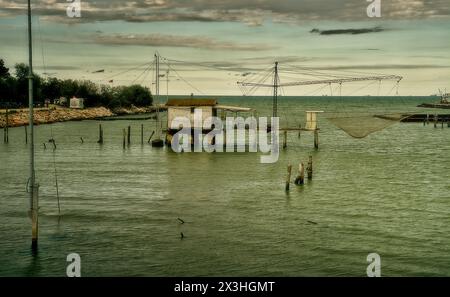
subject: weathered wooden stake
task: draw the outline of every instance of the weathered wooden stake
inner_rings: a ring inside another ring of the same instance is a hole
[[[315,149],[318,149],[319,147],[319,141],[318,130],[316,130],[318,129],[314,130],[314,145]]]
[[[152,132],[148,140],[148,143],[150,143],[151,139],[155,133],[155,131],[152,131]]]
[[[55,140],[52,138],[49,142],[53,144],[53,150],[57,150],[55,149],[57,148]]]
[[[292,166],[293,165],[288,165],[287,170],[288,173],[286,178],[285,191],[288,192],[290,187],[291,174]]]
[[[312,179],[313,173],[313,165],[312,156],[309,156],[309,159],[307,167],[307,177],[308,179]]]
[[[27,125],[23,126],[25,127],[25,143],[28,144],[28,136],[27,129]]]
[[[287,131],[285,130],[283,134],[284,134],[283,145],[283,149],[286,149],[287,147]]]
[[[9,111],[7,106],[6,109],[6,121],[4,137],[5,143],[8,143],[9,141],[9,133],[8,129],[9,125]]]
[[[37,249],[38,241],[38,212],[39,207],[38,202],[38,193],[39,185],[36,185],[32,188],[33,192],[33,196],[31,209],[32,229],[32,250],[36,250]]]
[[[103,138],[103,131],[102,126],[103,125],[99,124],[99,138],[98,142],[99,144],[103,144],[104,139]]]
[[[434,128],[437,128],[438,117],[436,113],[434,116]]]
[[[144,143],[144,126],[145,125],[141,124],[141,145],[145,144]]]
[[[83,137],[80,137],[81,142],[83,145],[84,142]]]
[[[125,149],[126,143],[126,131],[127,130],[123,129],[123,149]]]
[[[429,115],[427,112],[426,117],[426,123],[428,126],[429,122]]]
[[[127,142],[128,145],[130,145],[131,141],[131,126],[128,126]]]
[[[301,137],[301,124],[299,124],[298,138],[299,140]]]
[[[295,184],[298,185],[304,185],[304,165],[305,164],[301,163],[299,165],[299,170],[298,175],[295,180]]]

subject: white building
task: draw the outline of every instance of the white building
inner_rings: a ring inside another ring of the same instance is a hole
[[[84,107],[84,99],[82,98],[78,98],[74,97],[70,99],[70,108],[77,109],[83,109]]]

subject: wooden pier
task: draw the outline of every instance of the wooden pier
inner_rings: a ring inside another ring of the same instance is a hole
[[[403,122],[425,122],[430,121],[428,122],[433,122],[437,120],[437,122],[450,122],[450,114],[432,114],[428,113],[430,114],[421,114],[405,115],[405,118],[400,121]],[[434,117],[437,116],[437,119]]]

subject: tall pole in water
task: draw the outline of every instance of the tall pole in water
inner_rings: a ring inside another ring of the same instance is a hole
[[[159,80],[159,55],[157,54],[155,54],[156,64],[156,104],[157,105],[156,108],[157,114],[156,118],[157,122],[157,136],[158,140],[160,138],[159,123],[160,119],[159,118]]]
[[[159,110],[159,81],[160,77],[159,70],[159,55],[157,52],[155,55],[155,69],[156,79],[155,86],[156,84],[155,93],[156,114],[156,137],[152,142],[152,146],[155,147],[162,147],[165,143],[161,140],[162,124],[160,121]]]
[[[29,187],[28,189],[30,193],[30,211],[32,223],[32,249],[33,251],[37,250],[38,244],[38,207],[39,209],[38,200],[38,190],[39,186],[36,184],[35,177],[34,154],[34,128],[33,121],[34,123],[33,96],[33,79],[32,56],[32,33],[31,10],[31,5],[30,0],[28,0],[28,36],[29,58],[28,80],[29,100],[29,116],[30,138],[30,172]]]
[[[170,100],[169,99],[169,68],[167,68],[166,73],[166,101]]]
[[[273,117],[277,117],[277,113],[278,95],[277,96],[278,88],[278,62],[275,62],[274,75],[274,86],[273,105]]]

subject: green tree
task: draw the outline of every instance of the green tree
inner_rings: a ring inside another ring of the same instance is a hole
[[[46,78],[42,83],[42,95],[44,99],[56,99],[60,97],[61,97],[61,81],[56,78]]]
[[[5,67],[4,60],[2,59],[0,59],[0,78],[6,78],[10,77],[9,68]]]
[[[132,85],[130,86],[125,86],[120,89],[119,94],[119,99],[122,106],[128,106],[132,105],[139,106],[147,106],[152,104],[152,99],[151,94],[148,88],[138,85]]]
[[[17,97],[16,101],[23,106],[28,106],[28,73],[29,69],[28,65],[23,63],[15,64],[15,75],[17,80],[17,84],[16,93]],[[41,92],[42,79],[40,76],[33,72],[33,91],[34,101],[42,104],[43,100]]]

